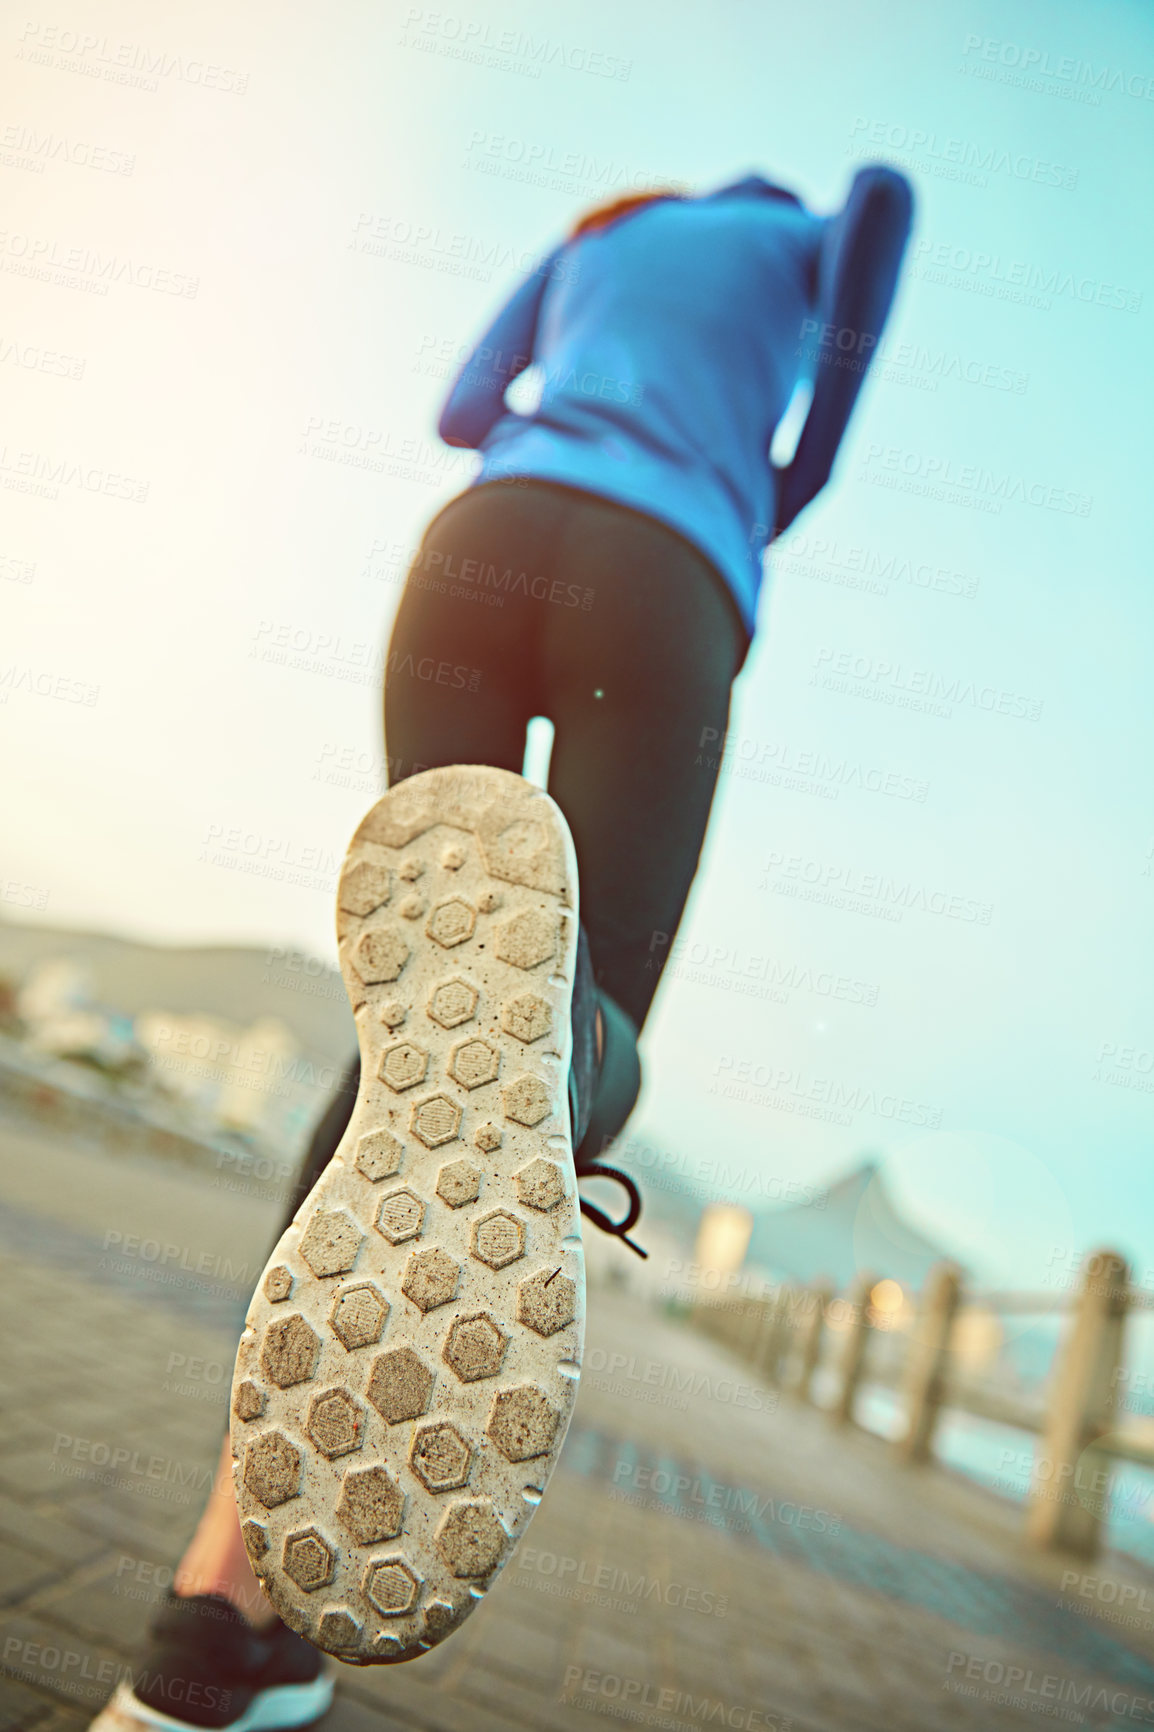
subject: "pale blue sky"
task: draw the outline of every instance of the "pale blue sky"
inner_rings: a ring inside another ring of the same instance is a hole
[[[808,754],[843,765],[851,784],[828,797],[728,773],[683,938],[699,948],[772,956],[786,973],[825,970],[877,988],[872,1007],[796,987],[787,1004],[747,996],[681,975],[663,989],[648,1034],[639,1137],[805,1180],[828,1179],[869,1148],[883,1154],[901,1200],[996,1275],[1033,1285],[1054,1246],[1114,1242],[1154,1266],[1148,466],[1154,21],[1140,4],[305,7],[218,3],[156,33],[155,13],[127,0],[54,12],[100,34],[86,61],[132,60],[135,44],[168,57],[153,92],[74,72],[56,40],[9,38],[10,120],[86,146],[134,156],[129,175],[50,156],[39,172],[2,166],[8,338],[81,359],[79,379],[0,359],[7,478],[21,475],[19,452],[80,460],[149,484],[143,504],[62,485],[56,499],[9,490],[2,555],[35,575],[0,583],[7,618],[0,725],[15,744],[16,788],[7,797],[3,881],[48,900],[41,917],[156,937],[302,944],[331,958],[331,881],[380,753],[375,663],[398,594],[373,546],[409,547],[467,471],[437,450],[432,426],[446,384],[427,358],[470,340],[518,280],[516,257],[547,247],[591,200],[659,178],[706,186],[757,168],[794,185],[820,209],[839,204],[859,154],[908,167],[918,193],[914,262],[887,338],[890,360],[865,393],[834,485],[781,549],[732,721],[743,754],[789,770]],[[898,923],[777,892],[811,873],[858,885],[872,874],[993,908],[988,926],[909,908]],[[929,680],[1042,706],[1035,718],[987,712],[963,696],[946,717],[901,707],[898,695]],[[394,454],[407,473],[376,473],[316,456],[327,420]],[[18,274],[38,244],[75,277],[116,261],[106,296]],[[710,1095],[744,1060],[790,1078],[778,1086],[778,1104]],[[295,862],[302,885],[217,863],[223,838],[238,829],[258,861]],[[781,1092],[850,1099],[848,1124],[781,1110]],[[1090,503],[1088,516],[1010,498],[996,515],[973,507],[974,488]],[[200,278],[195,299],[131,284],[156,269]],[[99,687],[92,704],[40,696],[35,679]],[[247,73],[247,88],[205,88],[194,61]],[[307,645],[317,670],[260,654],[278,639]],[[853,779],[927,784],[924,801],[861,789]],[[887,594],[837,581],[893,561]],[[838,666],[870,665],[866,686],[813,684]],[[962,504],[914,491],[935,477],[960,485]],[[869,1104],[869,1093],[909,1102],[906,1123]],[[323,778],[341,759],[362,765],[354,787]],[[1134,1049],[1095,1080],[1102,1048]]]

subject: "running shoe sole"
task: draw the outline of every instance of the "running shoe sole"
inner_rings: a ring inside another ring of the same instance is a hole
[[[361,1081],[352,1119],[335,1155],[276,1247],[251,1303],[234,1373],[231,1435],[238,1509],[251,1565],[283,1622],[327,1652],[360,1664],[410,1660],[439,1642],[477,1605],[523,1535],[556,1463],[576,1396],[584,1329],[584,1274],[567,1089],[578,925],[578,873],[569,828],[553,800],[515,774],[487,767],[461,766],[420,773],[386,793],[357,829],[340,877],[337,923],[341,968],[360,1034]]]

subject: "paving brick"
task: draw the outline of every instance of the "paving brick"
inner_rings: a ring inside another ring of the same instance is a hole
[[[92,1559],[102,1548],[103,1540],[66,1521],[58,1519],[54,1506],[18,1502],[10,1497],[0,1496],[0,1535],[30,1551],[51,1559],[62,1565],[79,1565]]]
[[[833,1429],[819,1413],[784,1401],[761,1413],[701,1392],[754,1379],[718,1346],[603,1288],[590,1296],[589,1349],[625,1352],[627,1368],[615,1379],[587,1376],[559,1473],[529,1532],[524,1549],[566,1560],[549,1570],[515,1568],[453,1639],[409,1667],[342,1668],[327,1732],[575,1732],[590,1725],[590,1710],[570,1700],[573,1667],[691,1694],[719,1709],[791,1717],[795,1732],[1001,1732],[1038,1723],[1029,1710],[946,1691],[948,1656],[958,1650],[1083,1680],[1131,1687],[1154,1662],[1154,1634],[1055,1612],[1061,1564],[1023,1551],[1020,1511],[943,1472],[903,1473],[880,1440]],[[95,1288],[92,1276],[14,1256],[0,1278],[0,1323],[14,1343],[1,1386],[8,1444],[0,1437],[0,1552],[11,1561],[17,1601],[0,1622],[0,1656],[16,1640],[0,1680],[0,1732],[80,1732],[142,1635],[150,1609],[115,1572],[122,1554],[171,1568],[197,1521],[202,1491],[217,1458],[224,1402],[164,1387],[173,1353],[229,1365],[236,1338],[223,1324],[180,1310],[195,1298],[137,1281],[132,1289]],[[141,1453],[116,1482],[64,1473],[59,1433]],[[629,1464],[690,1475],[685,1495],[627,1501]],[[840,1514],[841,1536],[803,1531],[779,1512],[790,1500]],[[668,1599],[670,1583],[729,1596],[725,1617],[709,1617]],[[653,1401],[646,1366],[673,1367],[680,1406]],[[1114,1558],[1096,1567],[1145,1584],[1150,1576]],[[594,1695],[596,1720],[620,1714],[619,1699]],[[742,1498],[771,1499],[771,1512],[751,1520]],[[149,1476],[152,1456],[170,1463],[171,1480]],[[178,1185],[167,1237],[181,1232]],[[710,1505],[710,1486],[737,1505]]]
[[[0,1669],[0,1732],[41,1732],[46,1721],[57,1711],[51,1699],[5,1676]]]
[[[52,1580],[58,1574],[57,1567],[43,1557],[6,1540],[0,1540],[0,1605],[23,1599]]]

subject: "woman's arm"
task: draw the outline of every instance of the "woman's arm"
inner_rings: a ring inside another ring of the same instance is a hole
[[[779,473],[775,536],[781,533],[826,484],[851,412],[889,312],[911,226],[913,205],[912,189],[903,174],[875,165],[857,173],[844,209],[826,225],[819,262],[818,303],[819,339],[829,327],[834,334],[828,344],[819,342],[813,399],[791,463]],[[842,336],[840,347],[837,332],[852,332],[852,345]]]
[[[545,287],[554,274],[555,263],[563,248],[555,248],[508,300],[462,366],[443,407],[438,424],[439,435],[449,445],[477,448],[502,414],[506,413],[504,395],[508,386],[531,362],[541,301]]]

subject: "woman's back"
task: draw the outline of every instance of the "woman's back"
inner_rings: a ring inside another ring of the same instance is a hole
[[[807,340],[832,309],[838,285],[831,259],[850,205],[836,218],[817,218],[790,195],[753,176],[703,198],[662,198],[575,237],[554,250],[509,302],[458,379],[440,421],[443,436],[484,452],[478,481],[529,475],[583,489],[653,515],[692,542],[722,574],[751,630],[761,574],[761,556],[778,514],[769,446],[813,345]],[[530,362],[539,375],[540,399],[521,414],[504,406],[505,386]],[[879,254],[887,275],[893,245]],[[830,306],[820,306],[824,273]],[[868,275],[868,259],[857,264],[857,275]],[[842,425],[857,386],[849,387]]]

